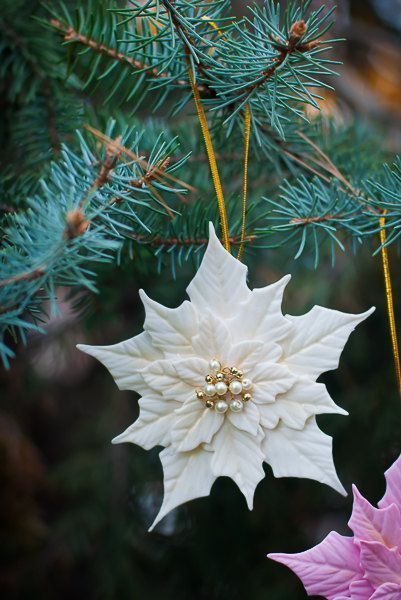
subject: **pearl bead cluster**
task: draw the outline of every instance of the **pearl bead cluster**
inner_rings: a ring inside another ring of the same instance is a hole
[[[229,410],[233,412],[240,412],[244,409],[244,404],[253,399],[249,392],[252,387],[252,383],[248,378],[244,378],[242,371],[235,367],[222,367],[221,363],[216,359],[212,359],[209,364],[212,373],[205,376],[205,384],[202,390],[196,390],[197,398],[203,402],[207,408],[213,409],[218,413],[223,414]]]

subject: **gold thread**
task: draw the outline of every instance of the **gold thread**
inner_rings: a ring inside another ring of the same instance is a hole
[[[217,163],[213,148],[211,137],[204,110],[202,106],[198,89],[196,85],[192,69],[189,66],[189,79],[193,95],[202,132],[204,139],[207,154],[218,203],[221,225],[223,241],[223,245],[228,252],[230,251],[230,243],[228,227],[226,210],[223,191],[218,170]]]
[[[393,353],[396,376],[397,380],[398,390],[401,396],[401,367],[397,334],[396,328],[394,306],[393,297],[388,250],[386,246],[385,216],[380,217],[380,230],[381,250],[383,269],[385,284],[388,316],[391,336]],[[384,215],[387,214],[385,210]]]
[[[237,260],[241,260],[243,254],[245,238],[246,219],[247,207],[248,169],[249,148],[251,127],[251,116],[249,107],[246,103],[244,115],[244,162],[243,185],[243,193],[242,216],[241,238],[240,245],[237,256]]]

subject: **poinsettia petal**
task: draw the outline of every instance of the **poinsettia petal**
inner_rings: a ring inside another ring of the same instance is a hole
[[[386,482],[387,484],[386,491],[382,499],[379,501],[378,505],[381,509],[393,503],[397,505],[401,512],[401,455],[385,473]]]
[[[333,461],[332,448],[332,438],[321,431],[317,425],[315,418],[311,417],[306,423],[304,429],[299,431],[280,424],[276,429],[265,431],[266,436],[262,443],[266,461],[271,465],[275,477],[297,477],[313,479],[330,486],[343,495],[348,495],[338,478]]]
[[[253,436],[246,432],[233,427],[229,421],[225,420],[222,427],[214,437],[212,443],[212,447],[214,452],[211,465],[214,476],[228,476],[236,483],[245,497],[250,510],[252,509],[254,492],[258,483],[264,478],[263,461],[263,454],[261,450],[261,433],[257,436]]]
[[[175,508],[188,501],[201,497],[208,496],[212,486],[216,478],[212,471],[210,464],[212,454],[201,448],[188,452],[177,452],[171,448],[167,448],[160,453],[164,476],[164,499],[158,515],[149,529],[149,532],[153,530],[163,517]]]
[[[236,427],[241,430],[249,433],[254,436],[256,436],[259,428],[260,418],[258,407],[252,402],[249,402],[245,404],[243,411],[237,413],[229,411],[228,414],[228,418],[232,424]]]
[[[77,345],[78,349],[96,358],[108,369],[121,390],[129,390],[136,391],[141,394],[146,393],[147,387],[144,383],[141,373],[143,369],[154,361],[162,357],[162,353],[152,345],[152,339],[146,331],[137,336],[116,344],[107,346],[94,346],[82,344]]]
[[[195,390],[201,388],[205,385],[205,376],[210,370],[208,363],[205,359],[195,357],[191,357],[171,362],[180,380],[191,387],[195,394]]]
[[[290,389],[295,382],[295,377],[283,364],[266,362],[261,362],[246,375],[251,379],[253,384],[252,395],[255,403],[259,404],[270,403],[274,402],[278,394],[285,392]]]
[[[171,430],[176,420],[175,409],[182,405],[178,402],[166,400],[162,395],[154,395],[143,397],[139,400],[140,412],[139,418],[129,427],[122,433],[113,439],[111,443],[115,444],[128,442],[136,444],[148,450],[158,445],[167,446],[171,443]]]
[[[200,322],[198,334],[193,337],[191,341],[194,354],[207,360],[215,358],[223,362],[231,345],[231,338],[227,327],[222,320],[212,313],[207,310]]]
[[[331,532],[320,544],[307,551],[296,554],[273,553],[268,555],[269,558],[287,566],[300,578],[306,590],[309,595],[320,595],[330,600],[334,600],[343,595],[349,599],[349,589],[352,582],[361,578],[361,572],[359,564],[359,549],[354,545],[352,538],[342,536],[335,532]]]
[[[246,283],[247,267],[224,249],[217,237],[212,224],[209,223],[209,242],[201,264],[195,276],[187,288],[187,292],[194,306],[200,311],[211,309],[219,318],[226,319],[231,317],[237,313],[239,304],[245,301],[251,295]]]
[[[385,583],[392,583],[401,584],[401,555],[397,548],[390,549],[378,542],[366,542],[360,540],[361,556],[360,554],[362,567],[365,571],[365,576],[373,586],[376,588]]]
[[[281,306],[283,297],[284,289],[292,277],[288,275],[275,283],[259,289],[253,289],[250,294],[246,302],[241,309],[233,319],[232,324],[233,336],[235,340],[250,339],[261,340],[269,347],[270,344],[279,342],[287,335],[292,326],[291,322],[282,314]]]
[[[352,515],[348,524],[354,534],[356,543],[360,540],[379,542],[390,548],[397,547],[401,540],[401,518],[399,508],[394,504],[382,509],[377,509],[370,504],[359,492],[355,485],[353,486],[354,502]]]
[[[401,585],[396,584],[392,583],[386,583],[379,587],[370,598],[369,600],[401,600]]]
[[[165,398],[169,400],[175,400],[180,402],[184,402],[193,396],[195,392],[194,388],[180,378],[172,361],[168,360],[158,360],[149,365],[142,371],[142,375],[148,386],[153,390],[159,393],[162,393]]]
[[[374,589],[369,582],[365,579],[361,579],[351,583],[350,588],[351,600],[366,600],[370,598],[374,591]]]
[[[203,443],[210,443],[214,435],[220,428],[224,419],[223,415],[205,407],[196,397],[184,403],[176,412],[176,421],[171,433],[172,442],[177,451],[183,452],[190,451],[197,447]]]
[[[261,422],[262,426],[271,429],[275,428],[280,420],[289,427],[296,429],[303,429],[306,421],[310,416],[326,413],[334,413],[347,415],[348,413],[334,403],[330,397],[324,384],[316,383],[306,378],[300,378],[287,392],[277,395],[275,404],[260,406]]]
[[[139,290],[139,294],[145,308],[146,316],[144,325],[144,329],[149,333],[152,339],[153,345],[161,349],[166,357],[172,354],[186,355],[193,354],[191,343],[191,338],[198,332],[198,318],[197,313],[193,305],[189,301],[184,301],[178,308],[169,308],[164,306],[149,298],[143,290]]]
[[[235,366],[243,371],[245,375],[257,365],[262,358],[266,360],[263,350],[264,346],[262,341],[247,340],[232,345],[228,350],[226,358],[227,366]],[[281,354],[281,350],[279,346],[276,345],[277,350],[276,355],[276,361]]]
[[[329,309],[320,306],[316,306],[303,316],[286,316],[293,323],[293,327],[282,342],[283,352],[282,361],[294,372],[316,379],[320,374],[338,367],[340,356],[350,334],[360,322],[366,319],[374,310],[373,308],[359,315],[355,315]]]

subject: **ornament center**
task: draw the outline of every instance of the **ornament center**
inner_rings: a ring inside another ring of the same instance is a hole
[[[246,378],[241,370],[234,366],[223,366],[218,359],[214,358],[209,362],[210,373],[205,376],[205,384],[203,388],[196,391],[197,398],[209,409],[214,409],[217,413],[224,414],[229,410],[235,413],[241,412],[244,408],[246,403],[252,400],[250,392],[252,387],[252,383],[250,379]]]

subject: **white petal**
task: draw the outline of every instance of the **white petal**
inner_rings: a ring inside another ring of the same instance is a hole
[[[165,515],[178,506],[193,499],[209,495],[211,488],[216,477],[213,475],[210,464],[212,454],[200,448],[191,452],[183,453],[177,453],[171,448],[167,448],[160,453],[160,457],[164,473],[164,497],[162,505],[158,514],[149,531],[152,531],[155,526]]]
[[[234,339],[250,339],[261,340],[268,344],[277,342],[284,338],[291,328],[291,323],[282,313],[281,307],[284,290],[292,276],[288,275],[277,282],[263,288],[253,290],[245,304],[243,304],[232,322],[232,329],[235,333],[237,337]]]
[[[212,445],[214,452],[212,462],[212,469],[215,476],[228,476],[236,483],[245,497],[250,510],[252,510],[254,492],[257,485],[264,477],[263,463],[264,457],[261,447],[261,441],[262,435],[253,436],[232,426],[232,424],[226,419],[223,425],[213,439]]]
[[[181,380],[176,370],[172,361],[168,360],[160,360],[156,361],[143,370],[142,375],[148,386],[157,393],[161,393],[167,400],[175,400],[179,402],[184,402],[192,396],[195,392],[194,388]]]
[[[291,320],[294,326],[282,343],[283,351],[282,361],[293,371],[316,379],[320,374],[338,367],[340,355],[350,334],[360,322],[366,319],[374,310],[373,308],[364,313],[357,315],[350,314],[318,306],[314,306],[306,315],[296,317],[287,315],[287,318]]]
[[[220,428],[224,419],[223,415],[217,413],[212,409],[207,409],[201,401],[196,398],[188,401],[176,411],[176,421],[172,430],[172,443],[178,451],[184,452],[192,450],[203,443],[210,443],[214,435]]]
[[[121,434],[112,440],[113,444],[129,442],[136,444],[148,450],[158,445],[165,446],[171,444],[171,431],[177,419],[175,410],[182,405],[177,402],[167,400],[161,396],[152,395],[139,399],[140,415],[136,422],[129,427]]]
[[[193,354],[202,357],[207,360],[214,358],[224,362],[226,354],[231,346],[231,338],[228,329],[222,320],[208,310],[205,315],[201,320],[199,326],[199,333],[192,338],[192,342]]]
[[[256,436],[259,428],[260,420],[260,414],[257,406],[252,402],[248,402],[244,404],[244,408],[241,412],[235,413],[231,411],[228,411],[227,415],[232,424],[236,427],[241,430],[249,433],[254,436]]]
[[[307,422],[303,430],[298,431],[281,424],[275,429],[267,431],[263,444],[266,460],[271,466],[275,477],[298,477],[312,479],[328,485],[343,495],[347,495],[336,473],[332,453],[332,438],[324,433],[318,428],[315,418],[311,417]]]
[[[182,303],[179,307],[171,309],[160,304],[149,298],[142,289],[139,293],[145,308],[146,314],[144,328],[150,335],[154,345],[160,348],[166,356],[173,354],[192,354],[192,350],[190,340],[198,331],[198,325],[197,312],[190,302],[186,301]]]
[[[144,332],[137,336],[114,345],[106,346],[94,346],[78,344],[77,348],[82,351],[93,356],[103,363],[110,372],[121,390],[131,390],[136,391],[141,394],[146,393],[147,388],[141,375],[141,371],[155,360],[161,358],[162,354],[157,348],[153,347],[151,338],[148,333]]]
[[[296,380],[294,376],[283,364],[263,362],[258,365],[246,375],[253,381],[253,386],[251,393],[254,400],[257,404],[271,403],[275,401],[277,395],[289,390]]]
[[[325,385],[313,382],[306,378],[301,378],[286,392],[277,396],[275,404],[263,405],[259,405],[262,426],[270,429],[274,429],[280,420],[289,427],[296,429],[303,429],[306,421],[310,416],[325,413],[333,413],[347,415],[348,413],[334,403],[328,393]]]
[[[173,366],[176,371],[179,378],[193,389],[194,393],[197,388],[202,388],[205,384],[205,376],[209,373],[210,369],[208,362],[204,359],[196,357],[192,357],[172,362]]]
[[[246,340],[233,345],[228,350],[227,359],[226,357],[227,365],[225,366],[235,366],[240,369],[246,374],[258,364],[264,356],[263,351],[264,345],[262,341]],[[278,350],[277,359],[281,354],[280,346],[277,346]]]
[[[186,291],[195,307],[202,312],[206,309],[210,309],[220,318],[226,319],[232,317],[238,311],[238,304],[245,301],[249,297],[250,292],[246,284],[247,267],[236,259],[224,249],[217,237],[212,224],[209,224],[209,241],[208,246],[199,269]]]

